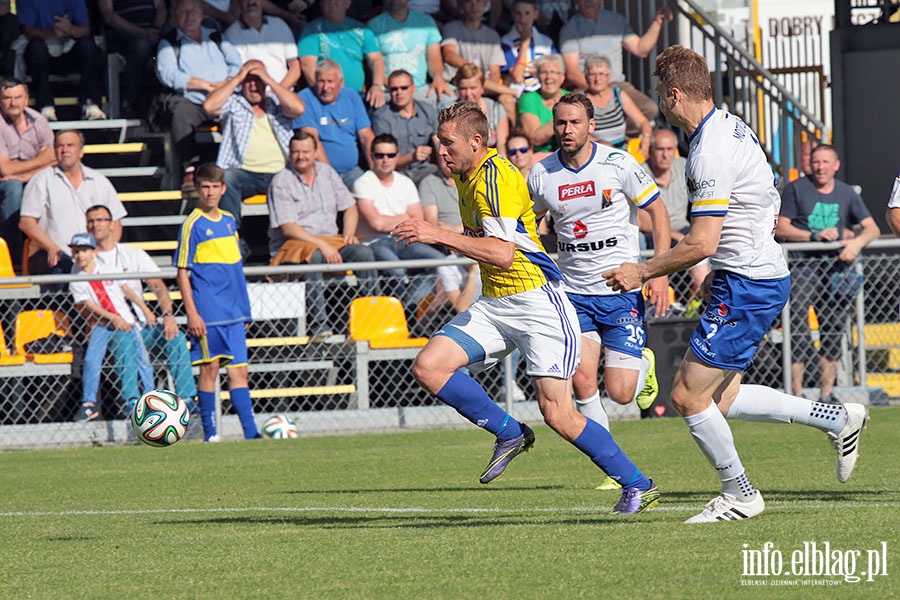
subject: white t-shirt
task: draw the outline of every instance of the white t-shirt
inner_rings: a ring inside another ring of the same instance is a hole
[[[895,180],[889,200],[888,204],[888,208],[900,208],[900,174],[895,179]]]
[[[122,287],[125,282],[121,280],[102,280],[100,281],[74,281],[69,284],[70,291],[76,304],[89,300],[93,301],[104,309],[119,314],[129,325],[133,325],[137,322],[130,308]],[[95,261],[95,270],[89,274],[114,273],[119,272],[110,267]],[[79,265],[74,265],[72,273],[77,274],[83,272]]]
[[[704,119],[689,140],[690,146],[686,164],[686,174],[692,219],[708,216],[724,216],[718,248],[710,260],[712,270],[727,270],[750,279],[775,279],[787,276],[789,272],[784,255],[773,234],[781,204],[781,198],[776,188],[773,174],[756,136],[741,119],[715,107]]]
[[[98,251],[95,261],[109,268],[110,272],[121,273],[129,273],[160,272],[159,267],[149,254],[139,248],[118,243],[114,249],[106,251]],[[143,282],[137,279],[132,280],[118,280],[140,295],[144,288]],[[145,316],[140,308],[132,304],[135,314],[142,325],[146,324]]]
[[[536,215],[551,211],[557,235],[558,263],[568,290],[585,295],[609,295],[618,293],[611,289],[599,273],[618,267],[625,262],[639,262],[640,254],[637,219],[638,208],[645,208],[660,196],[654,181],[628,153],[590,141],[594,152],[586,164],[576,171],[563,164],[558,151],[540,161],[530,171],[528,183]]]
[[[244,63],[252,59],[260,60],[264,65],[269,75],[277,82],[281,82],[287,74],[289,61],[298,60],[298,48],[290,29],[284,21],[277,17],[266,15],[260,31],[247,26],[240,20],[236,21],[226,29],[223,37],[237,48]]]
[[[418,191],[412,180],[398,172],[394,172],[392,185],[388,186],[383,185],[374,172],[369,170],[355,181],[353,187],[353,194],[357,199],[364,198],[373,201],[375,208],[383,216],[394,216],[406,214],[408,205],[420,203]],[[368,244],[388,236],[387,233],[375,231],[369,226],[364,217],[360,217],[358,226],[357,235],[361,242]]]

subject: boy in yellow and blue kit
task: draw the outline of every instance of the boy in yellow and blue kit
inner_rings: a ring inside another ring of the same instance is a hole
[[[199,365],[198,397],[205,442],[219,441],[215,420],[215,386],[220,364],[224,364],[228,374],[231,402],[238,415],[246,440],[259,437],[254,417],[248,382],[248,356],[245,330],[251,319],[250,303],[243,268],[235,219],[230,213],[217,207],[226,190],[223,170],[211,162],[196,168],[194,179],[199,196],[197,208],[187,217],[181,228],[175,255],[178,285],[183,297],[191,340],[192,365]]]

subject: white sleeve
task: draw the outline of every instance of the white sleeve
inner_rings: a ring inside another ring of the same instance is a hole
[[[687,165],[687,184],[692,217],[701,216],[724,216],[727,212],[735,177],[734,166],[724,157],[708,154],[691,157]]]
[[[900,174],[895,179],[892,190],[889,200],[888,205],[889,208],[900,208]]]

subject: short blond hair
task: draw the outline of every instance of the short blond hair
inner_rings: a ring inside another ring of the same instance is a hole
[[[658,55],[654,74],[666,89],[677,88],[685,94],[687,98],[694,101],[712,100],[709,69],[706,60],[699,54],[692,50],[679,45],[674,45],[666,49]]]
[[[489,133],[488,121],[480,106],[474,102],[460,101],[440,109],[438,117],[438,125],[452,122],[463,137],[470,140],[476,135],[481,136],[482,146],[486,147]]]

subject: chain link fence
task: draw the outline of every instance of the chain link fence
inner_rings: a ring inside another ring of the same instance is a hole
[[[301,434],[450,426],[464,424],[463,419],[415,383],[410,364],[424,341],[364,341],[351,338],[351,304],[355,298],[374,295],[393,296],[405,300],[397,326],[410,328],[409,337],[428,337],[454,314],[436,288],[435,260],[372,264],[259,267],[245,268],[254,320],[247,330],[251,395],[260,425],[271,414],[284,413],[296,419]],[[0,281],[0,319],[6,344],[0,357],[0,448],[118,443],[134,440],[126,414],[128,378],[134,379],[137,365],[116,363],[110,351],[104,360],[98,398],[102,418],[86,423],[74,422],[82,397],[82,365],[88,333],[86,322],[72,302],[67,282],[91,277],[49,276]],[[794,284],[792,301],[766,338],[745,381],[791,390],[791,356],[805,358],[808,386],[817,386],[816,354],[823,346],[839,354],[838,386],[863,390],[868,384],[883,387],[892,396],[900,395],[900,322],[897,312],[900,283],[898,273],[900,241],[876,241],[849,270],[856,276],[834,269],[834,251],[823,252],[826,246],[814,245],[819,255],[794,255],[811,245],[790,245]],[[696,322],[697,302],[691,302],[691,280],[686,274],[677,274],[670,279],[676,303],[668,316],[648,323],[648,341],[656,352],[662,392],[658,404],[666,407],[669,384]],[[524,362],[509,356],[499,367],[475,375],[494,399],[525,421],[541,421],[531,381],[524,373]],[[172,389],[184,397],[194,393],[193,382],[184,382],[189,368],[183,358],[170,360],[164,342],[149,348],[157,387]],[[220,432],[226,437],[239,437],[241,429],[229,403],[224,368],[220,377]],[[186,320],[171,267],[161,272],[175,301],[177,322],[186,333]],[[637,407],[605,404],[612,419],[638,417]],[[318,294],[323,295],[326,319],[313,318]],[[189,437],[200,437],[199,418],[193,419]],[[440,266],[469,264],[465,259],[447,258]],[[384,327],[395,326],[386,315],[373,324]],[[810,304],[821,325],[810,328]],[[131,273],[106,279],[161,276]],[[363,274],[377,266],[379,276],[366,279]],[[152,309],[161,314],[153,296],[145,294]],[[308,275],[313,272],[322,273],[321,283]],[[402,277],[387,270],[405,268]],[[181,337],[170,344],[186,344]]]

